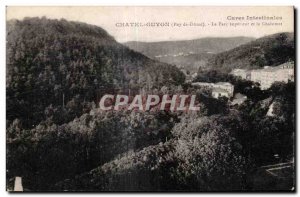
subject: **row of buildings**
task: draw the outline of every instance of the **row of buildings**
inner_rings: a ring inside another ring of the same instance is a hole
[[[235,69],[230,73],[233,75],[251,81],[259,83],[262,90],[269,89],[274,82],[283,82],[294,81],[294,62],[288,62],[275,67],[269,67],[267,66],[262,69],[255,69],[251,70],[241,69]],[[195,87],[204,87],[208,88],[212,90],[212,97],[217,98],[221,97],[225,97],[230,98],[234,96],[234,86],[230,83],[226,82],[210,83],[200,82],[196,82],[191,84]],[[235,98],[236,96],[233,99],[239,102],[243,102],[246,98],[243,95],[239,98]]]
[[[232,75],[240,77],[243,79],[250,80],[256,82],[258,82],[263,90],[266,89],[270,88],[273,83],[276,82],[283,82],[294,81],[294,62],[288,62],[275,67],[269,67],[267,66],[262,69],[255,69],[251,70],[241,69],[234,69],[231,73]]]

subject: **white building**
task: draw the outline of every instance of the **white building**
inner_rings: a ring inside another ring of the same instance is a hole
[[[276,82],[283,82],[294,81],[294,62],[289,62],[285,63],[275,67],[266,67],[263,69],[261,69],[251,70],[251,81],[257,82],[261,85],[261,89],[266,89],[270,88],[273,83]]]
[[[212,97],[217,98],[221,97],[225,97],[229,98],[230,96],[229,92],[223,89],[219,88],[214,88],[212,91]]]
[[[230,83],[226,82],[210,83],[200,82],[196,82],[191,84],[194,86],[199,87],[204,87],[212,89],[212,95],[214,98],[218,98],[222,96],[228,97],[229,98],[233,96],[234,88],[234,86]]]
[[[214,85],[213,87],[215,88],[219,88],[224,90],[228,92],[228,97],[232,97],[233,96],[234,88],[234,87],[231,83],[227,82],[219,82],[215,84]]]

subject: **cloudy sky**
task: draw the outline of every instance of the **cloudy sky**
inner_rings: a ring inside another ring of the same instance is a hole
[[[242,36],[259,37],[279,32],[294,32],[294,14],[293,7],[7,7],[7,20],[14,19],[22,19],[25,17],[40,17],[44,16],[48,18],[57,19],[63,18],[68,20],[84,22],[102,27],[119,42],[134,41],[144,41],[148,42],[155,41],[180,40],[186,40],[205,37],[221,37]],[[266,20],[258,19],[248,20],[246,16],[253,17],[272,17],[278,18],[275,20]],[[125,26],[129,23],[139,23],[140,27],[134,26]],[[170,25],[168,26],[153,26],[156,23],[162,23]],[[184,23],[189,24],[198,24],[190,26],[183,26]],[[276,23],[276,25],[267,25],[262,23]],[[230,26],[230,23],[236,23],[236,26]],[[231,20],[238,16],[237,20]],[[145,26],[150,23],[152,26]]]

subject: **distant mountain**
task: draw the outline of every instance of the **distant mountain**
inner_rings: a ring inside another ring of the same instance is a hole
[[[198,68],[205,68],[208,60],[210,58],[213,56],[213,53],[209,53],[203,52],[204,53],[190,54],[178,55],[166,56],[158,57],[154,58],[161,62],[164,62],[170,64],[175,65],[179,68],[187,75],[189,75],[195,73],[200,69]]]
[[[197,54],[206,52],[207,53],[217,53],[231,49],[236,47],[240,45],[254,40],[254,38],[246,37],[237,37],[223,38],[219,38],[207,37],[209,38],[204,38],[192,40],[174,41],[150,42],[138,42],[134,41],[123,43],[130,48],[134,50],[142,53],[150,57],[169,55]]]
[[[254,40],[254,38],[246,37],[217,38],[210,37],[204,38],[192,40],[176,41],[150,42],[138,42],[134,41],[123,43],[130,48],[143,54],[151,58],[154,58],[162,62],[171,64],[175,64],[177,67],[182,68],[191,73],[197,72],[198,68],[205,66],[207,61],[213,54],[229,50],[236,47],[240,45]]]
[[[207,69],[213,69],[220,70],[228,72],[235,68],[259,68],[265,66],[276,66],[291,60],[295,59],[294,33],[279,33],[267,36],[266,36],[253,41],[242,45],[235,48],[215,55],[208,60]]]
[[[45,117],[44,111],[47,106],[57,107],[68,106],[73,108],[69,121],[76,116],[80,116],[83,111],[78,109],[82,108],[84,102],[98,102],[99,97],[103,94],[116,89],[137,89],[144,88],[148,90],[155,88],[159,88],[165,85],[180,84],[184,81],[184,75],[179,69],[173,66],[153,60],[119,43],[102,28],[92,25],[76,22],[71,22],[64,20],[51,20],[44,17],[42,18],[26,18],[23,20],[12,20],[7,22],[7,78],[6,82],[7,88],[7,117],[10,122],[16,118],[24,119],[26,126],[31,127],[36,124]]]

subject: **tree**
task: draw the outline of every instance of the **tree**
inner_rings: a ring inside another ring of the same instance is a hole
[[[214,119],[209,119],[206,117],[201,118],[187,117],[175,126],[172,132],[178,139],[178,142],[176,146],[176,156],[180,162],[176,172],[178,180],[180,180],[180,184],[184,185],[190,189],[199,191],[238,190],[245,188],[244,180],[246,175],[247,169],[246,159],[243,157],[241,145],[222,124],[218,124]]]

